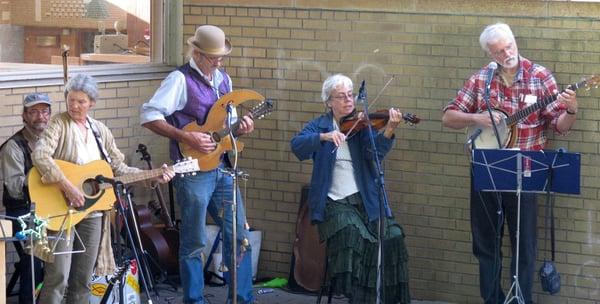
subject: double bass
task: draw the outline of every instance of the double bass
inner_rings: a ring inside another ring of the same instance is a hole
[[[140,205],[134,206],[134,211],[136,216],[142,242],[144,247],[160,266],[170,274],[177,274],[179,269],[178,261],[179,233],[175,226],[173,221],[167,210],[164,198],[161,190],[158,186],[154,188],[159,204],[158,206],[153,200],[149,204],[150,208]],[[141,159],[147,162],[149,169],[153,169],[150,155],[147,151],[147,147],[140,143],[136,151],[142,155]],[[149,209],[159,210],[162,223],[157,225],[153,223],[152,218],[154,212]]]

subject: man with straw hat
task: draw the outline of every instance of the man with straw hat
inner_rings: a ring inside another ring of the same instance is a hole
[[[190,61],[168,75],[152,98],[141,107],[141,122],[143,126],[162,136],[170,138],[170,156],[173,161],[183,158],[177,142],[182,142],[201,152],[208,153],[215,150],[216,144],[208,134],[183,131],[183,127],[193,121],[203,125],[212,106],[220,97],[232,91],[232,84],[230,76],[220,69],[224,56],[231,52],[231,45],[220,28],[210,25],[203,25],[197,28],[194,36],[187,40],[190,47]],[[184,293],[184,303],[206,303],[203,294],[204,285],[202,249],[206,244],[206,217],[207,211],[219,225],[223,220],[224,258],[227,268],[231,269],[232,212],[227,203],[232,201],[233,193],[232,176],[222,170],[230,165],[225,154],[219,168],[184,177],[178,176],[173,180],[177,195],[177,201],[181,208],[180,243],[179,253],[180,275]],[[237,282],[237,303],[253,303],[252,286],[251,249],[248,245],[248,233],[244,208],[239,189],[234,190],[238,191],[237,226],[238,255]],[[254,130],[253,119],[247,115],[240,119],[240,126],[236,135],[248,134]],[[219,215],[219,209],[223,209],[223,213]],[[224,276],[228,280],[228,272]]]

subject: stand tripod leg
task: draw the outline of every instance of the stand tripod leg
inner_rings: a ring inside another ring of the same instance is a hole
[[[133,206],[129,193],[124,189],[122,185],[118,185],[115,189],[115,191],[125,194],[130,215],[133,222],[133,226],[129,224],[128,215],[120,201],[119,202],[121,196],[117,194],[117,198],[118,202],[115,204],[118,210],[121,214],[124,222],[128,240],[130,243],[135,258],[141,266],[140,276],[142,283],[144,286],[144,290],[148,299],[148,303],[152,303],[152,298],[149,291],[150,289],[154,290],[158,298],[158,294],[151,284],[152,277],[144,253],[145,251],[143,247],[134,213]],[[131,232],[135,230],[136,236],[135,240]]]
[[[518,304],[524,304],[524,298],[520,287],[519,280],[519,265],[520,243],[520,227],[521,205],[521,186],[520,179],[518,179],[519,182],[517,192],[517,218],[516,241],[515,266],[515,274],[513,278],[513,282],[505,300],[504,304],[511,303],[515,298]],[[518,170],[518,174],[521,174],[520,170],[520,166],[517,166]],[[518,159],[519,164],[521,160],[518,156]],[[512,297],[513,291],[514,289],[514,294]]]

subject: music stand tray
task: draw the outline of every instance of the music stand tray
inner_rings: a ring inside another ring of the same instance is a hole
[[[555,193],[580,194],[580,169],[581,155],[577,153],[569,153],[561,151],[551,151],[547,150],[533,151],[482,149],[473,149],[472,154],[472,164],[474,183],[474,190],[479,191],[514,192],[518,190],[520,177],[521,179],[521,191],[543,193],[547,191],[548,174],[552,171],[553,176],[550,190]],[[519,168],[522,174],[518,174]]]

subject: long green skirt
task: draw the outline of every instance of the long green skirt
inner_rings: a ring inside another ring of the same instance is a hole
[[[338,201],[328,200],[326,207],[325,221],[318,225],[321,240],[327,240],[327,280],[333,284],[334,293],[342,294],[349,298],[351,304],[376,303],[376,296],[378,247],[377,240],[378,228],[377,221],[369,222],[359,194],[358,193]],[[410,303],[408,267],[408,255],[404,241],[404,236],[401,226],[392,218],[386,218],[385,223],[384,252],[384,293],[385,303]]]

